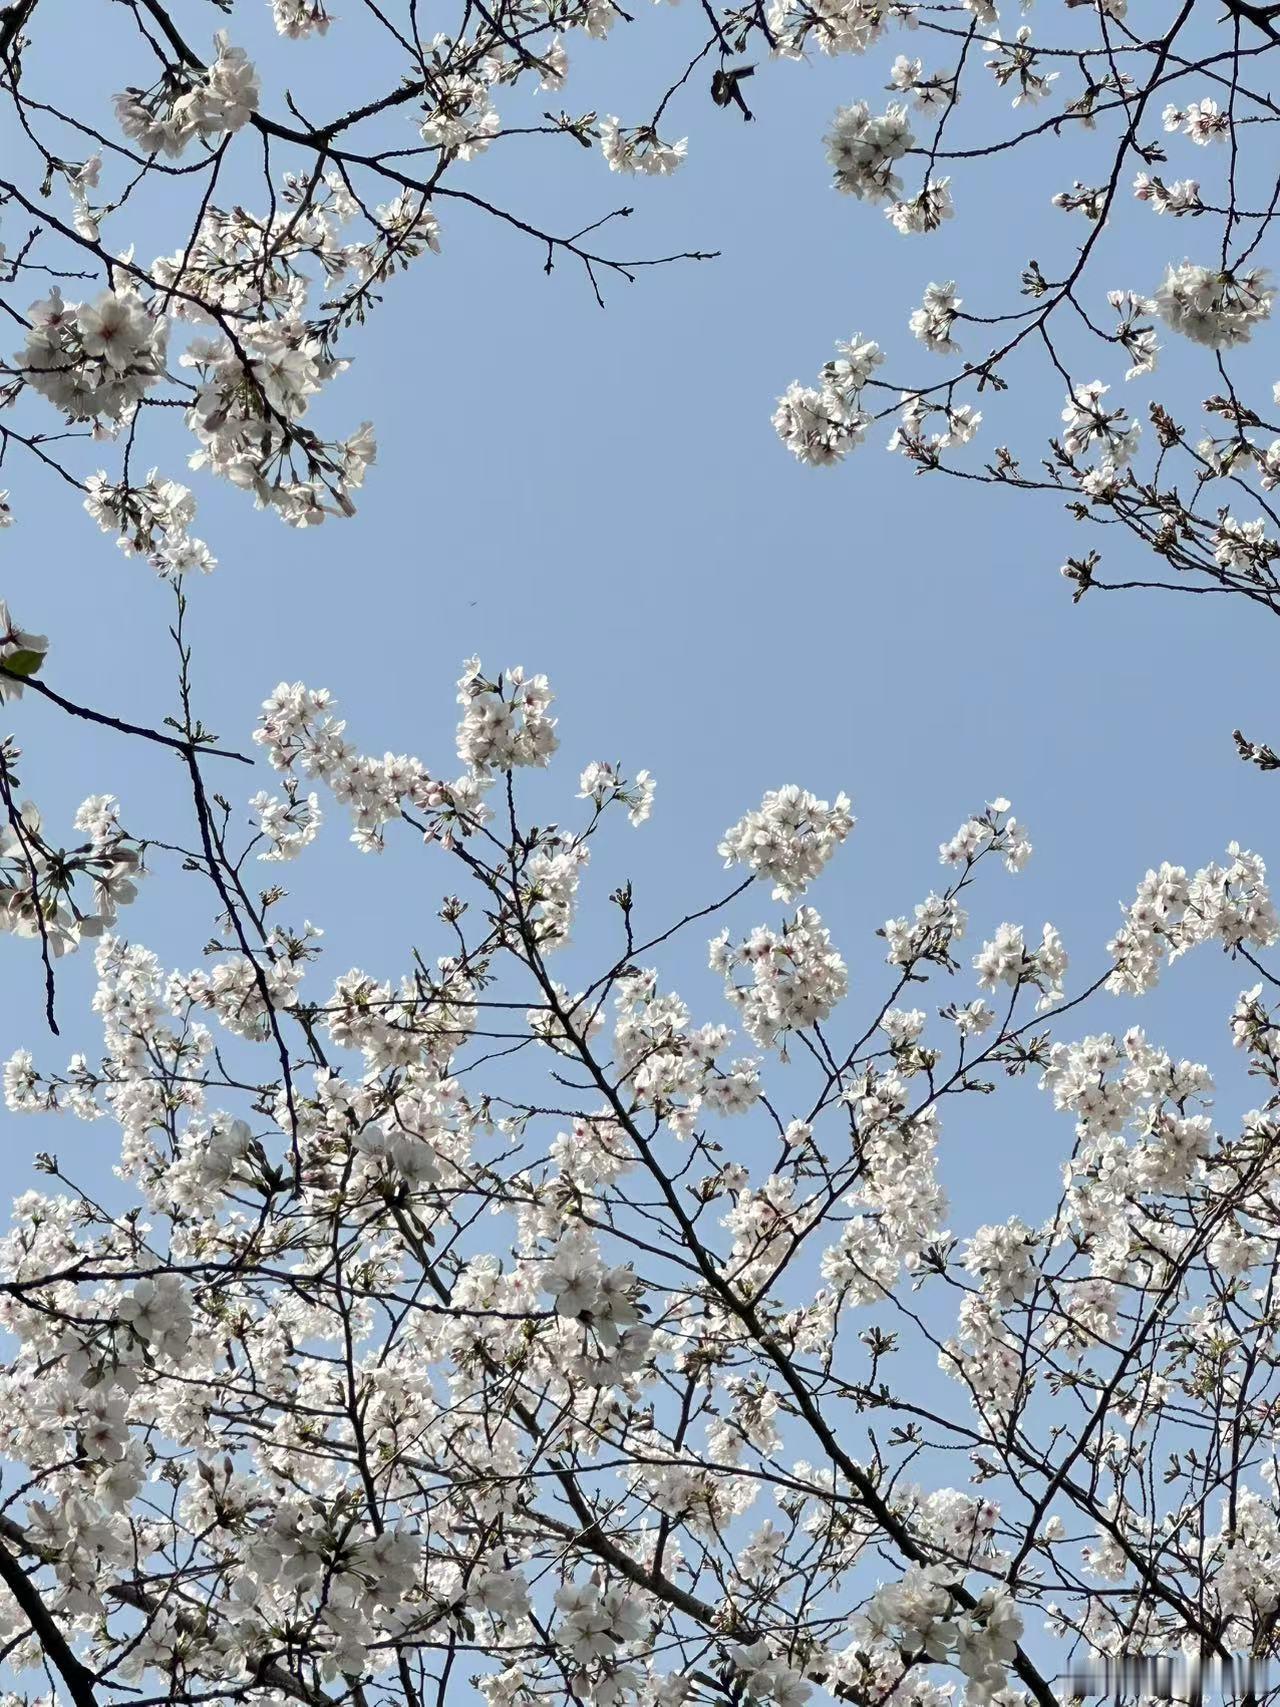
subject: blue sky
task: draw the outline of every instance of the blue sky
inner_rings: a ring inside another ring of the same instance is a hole
[[[972,953],[1001,916],[1060,927],[1080,976],[1093,976],[1118,913],[1148,864],[1219,857],[1230,836],[1267,854],[1279,783],[1237,762],[1229,731],[1277,737],[1269,620],[1228,600],[1095,595],[1073,609],[1057,564],[1094,543],[1052,503],[922,478],[881,448],[888,426],[838,471],[802,470],[777,443],[768,417],[787,381],[811,378],[836,339],[863,330],[898,352],[889,371],[932,381],[943,369],[909,348],[904,321],[930,279],[958,278],[962,295],[1007,277],[1010,308],[1024,260],[1066,254],[1084,231],[1047,207],[1050,194],[1086,171],[1033,150],[997,179],[973,179],[963,217],[933,240],[898,238],[878,212],[833,194],[820,141],[834,106],[882,87],[883,57],[764,69],[748,87],[757,122],[747,127],[693,85],[667,128],[691,136],[689,163],[668,183],[620,181],[566,141],[496,151],[462,183],[567,229],[631,201],[625,252],[720,249],[720,260],[662,268],[608,288],[604,313],[568,264],[545,278],[538,246],[457,204],[441,209],[445,254],[421,261],[347,345],[355,366],[332,387],[321,419],[343,431],[371,417],[382,448],[355,520],[295,534],[202,476],[190,477],[220,569],[190,589],[198,710],[230,744],[245,746],[261,698],[283,677],[334,689],[361,746],[417,752],[432,769],[452,770],[453,683],[466,656],[547,671],[560,700],[564,818],[581,764],[600,756],[651,769],[660,785],[653,823],[600,854],[597,896],[632,876],[645,917],[659,924],[720,889],[715,844],[726,825],[780,782],[851,792],[860,826],[813,895],[852,969],[851,1024],[877,1005],[886,982],[875,927],[940,882],[935,850],[969,812],[1002,792],[1030,826],[1037,852],[1025,875],[998,879],[975,911]],[[152,724],[174,709],[169,594],[142,563],[125,560],[51,480],[18,463],[4,471],[20,524],[0,538],[1,590],[22,623],[52,635],[48,680],[77,699]],[[397,853],[383,871],[349,849],[337,811],[297,878],[298,906],[328,930],[330,975],[354,965],[398,977],[412,941],[433,952],[432,913],[453,874]],[[165,756],[57,717],[32,698],[5,712],[26,753],[22,779],[55,826],[92,790],[118,793],[129,825],[152,835],[179,828],[177,774]],[[1022,1209],[1049,1190],[1071,1131],[1028,1086],[962,1113],[943,1144],[957,1230]],[[645,12],[630,39],[569,45],[584,79],[562,101],[640,120],[697,27],[690,8]],[[1230,999],[1249,979],[1208,949],[1174,971],[1155,1000],[1103,1007],[1086,1029],[1140,1023],[1175,1052],[1224,1063]],[[348,108],[377,88],[376,65],[353,66],[349,42],[364,26],[353,0],[327,40],[277,50],[264,33],[266,7],[239,8],[231,33],[287,72],[309,113]],[[38,963],[30,945],[3,943],[0,1046],[30,1044],[49,1065],[92,1043],[89,956],[59,967],[63,1044],[40,1039]],[[108,92],[130,77],[125,12],[97,8],[68,67],[65,29],[42,37],[29,63],[106,116]],[[155,880],[126,922],[171,964],[196,965],[211,910],[190,879]],[[104,1173],[111,1158],[96,1128],[9,1126],[14,1187],[37,1143]],[[1153,289],[1168,255],[1152,225],[1114,237],[1120,272],[1096,283]],[[147,256],[177,247],[185,227],[163,197],[137,226],[119,219],[107,239]],[[1053,431],[1062,400],[1057,382],[1010,397],[998,435]],[[699,935],[668,966],[708,1019],[721,1015]],[[166,421],[140,460],[181,478],[189,441]],[[176,12],[200,40],[218,15],[188,0]],[[1236,1076],[1222,1092],[1224,1120],[1250,1100]],[[778,913],[762,894],[738,924]],[[1124,546],[1107,568],[1147,570]],[[244,801],[262,782],[223,774]],[[936,999],[974,994],[970,977]],[[60,0],[66,28],[85,13]]]

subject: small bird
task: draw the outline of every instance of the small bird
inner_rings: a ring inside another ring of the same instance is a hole
[[[746,121],[752,120],[753,116],[740,90],[740,83],[754,74],[754,65],[735,68],[721,67],[714,72],[711,81],[711,95],[714,103],[721,107],[727,107],[732,103],[737,105]]]

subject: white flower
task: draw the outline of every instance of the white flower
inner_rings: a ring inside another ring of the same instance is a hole
[[[14,622],[4,601],[0,599],[0,666],[6,673],[0,677],[0,703],[22,697],[23,680],[38,673],[48,652],[49,643],[46,636],[22,630]]]
[[[601,149],[611,171],[663,176],[672,174],[686,158],[688,147],[687,137],[674,142],[664,142],[651,127],[643,126],[628,128],[621,127],[617,118],[610,116],[600,122]]]
[[[726,831],[718,849],[727,866],[746,864],[754,874],[775,881],[774,898],[792,901],[820,874],[837,846],[847,838],[855,823],[850,811],[850,800],[843,792],[837,795],[834,806],[793,785],[765,794],[760,807],[750,812]]]
[[[891,104],[882,115],[873,115],[867,103],[861,101],[837,110],[830,131],[824,140],[829,160],[834,170],[836,189],[861,199],[874,201],[899,200],[902,184],[892,170],[893,164],[912,148],[915,140],[908,121],[906,108],[901,104]]]
[[[961,305],[961,299],[955,296],[955,283],[949,282],[944,284],[931,283],[926,290],[922,305],[911,314],[909,323],[912,334],[934,353],[950,353],[959,347],[951,338],[951,331]]]
[[[559,744],[555,732],[556,720],[547,714],[553,698],[545,675],[527,676],[518,665],[494,683],[483,677],[478,659],[470,659],[458,684],[458,701],[466,710],[458,727],[457,752],[463,763],[482,776],[493,770],[503,771],[524,765],[545,766]]]
[[[1195,342],[1217,349],[1247,342],[1257,324],[1269,317],[1274,293],[1263,269],[1253,268],[1237,275],[1185,262],[1170,267],[1155,297],[1156,312],[1174,330]]]
[[[327,32],[331,19],[327,11],[326,0],[271,0],[274,22],[279,35],[292,39],[301,39],[313,34],[323,35]]]

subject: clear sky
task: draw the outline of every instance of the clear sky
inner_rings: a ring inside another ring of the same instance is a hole
[[[335,690],[359,745],[417,752],[432,769],[452,772],[453,683],[466,656],[547,671],[560,702],[565,807],[583,762],[601,756],[653,770],[659,785],[654,821],[601,856],[597,895],[628,874],[655,923],[715,894],[724,880],[713,849],[725,826],[782,781],[852,794],[860,827],[813,894],[852,970],[851,1020],[877,1005],[886,982],[875,927],[938,883],[937,844],[995,794],[1009,795],[1037,845],[1028,871],[993,883],[975,918],[972,952],[1000,916],[1060,927],[1080,978],[1094,976],[1119,911],[1149,863],[1220,857],[1229,837],[1269,852],[1280,783],[1237,762],[1229,731],[1279,737],[1270,620],[1228,600],[1096,595],[1074,609],[1056,566],[1093,542],[1053,504],[917,476],[881,448],[888,427],[837,471],[805,471],[778,445],[768,418],[785,384],[812,376],[836,340],[860,330],[894,344],[917,375],[933,357],[910,352],[904,321],[931,278],[985,283],[1081,238],[1047,203],[1064,178],[1034,152],[1011,168],[1003,199],[972,179],[973,223],[959,218],[936,239],[898,238],[878,212],[833,194],[820,141],[834,105],[882,88],[882,61],[768,68],[748,86],[756,123],[714,109],[699,82],[668,127],[691,138],[688,163],[671,182],[621,182],[569,143],[539,140],[477,164],[468,185],[566,227],[632,201],[626,250],[719,249],[720,260],[652,270],[633,287],[611,283],[603,313],[570,266],[544,277],[539,246],[458,205],[442,210],[445,253],[420,262],[346,348],[356,362],[325,398],[323,420],[342,431],[373,418],[381,449],[356,519],[297,534],[203,476],[190,476],[220,569],[191,589],[198,710],[229,744],[245,746],[261,698],[283,677]],[[47,679],[80,700],[152,724],[173,710],[169,594],[143,563],[126,560],[51,480],[16,462],[4,473],[20,523],[0,538],[0,590],[24,624],[52,635]],[[354,964],[396,978],[413,940],[434,952],[430,919],[451,876],[414,856],[380,868],[353,852],[337,811],[298,875],[299,905],[328,930],[330,975]],[[181,827],[178,775],[162,754],[63,720],[31,698],[5,714],[27,754],[22,779],[55,825],[90,791],[115,791],[131,828]],[[957,1229],[1038,1206],[1071,1136],[1031,1087],[965,1111],[943,1142]],[[1224,1062],[1229,1000],[1249,979],[1207,949],[1171,973],[1156,1000],[1109,1004],[1089,1026],[1141,1024],[1176,1053]],[[563,99],[639,119],[697,24],[690,5],[678,19],[647,9],[630,42],[569,44],[588,81]],[[32,63],[106,116],[109,92],[129,76],[124,9],[48,0]],[[0,943],[0,1054],[26,1042],[51,1066],[93,1041],[88,954],[58,968],[64,1041],[40,1040],[39,968],[30,944]],[[231,33],[289,71],[311,114],[345,109],[378,89],[377,69],[352,58],[350,40],[368,35],[355,0],[326,40],[275,50],[265,38],[266,6],[240,6]],[[196,965],[211,910],[190,879],[154,882],[123,923],[171,964]],[[13,1184],[39,1143],[106,1173],[111,1145],[98,1128],[6,1122]],[[120,218],[106,238],[148,257],[182,241],[177,210],[154,206],[141,230]],[[1053,431],[1062,400],[1057,383],[1010,402],[1009,429]],[[674,969],[707,1018],[722,1017],[698,937]],[[177,423],[162,425],[142,459],[181,479],[189,443]],[[1098,281],[1153,288],[1166,247],[1145,228],[1132,274]],[[176,11],[200,40],[220,21],[211,6],[183,0]],[[1238,1076],[1223,1094],[1224,1119],[1250,1103]],[[219,773],[246,800],[261,782]],[[1122,546],[1108,568],[1147,569]],[[6,214],[1,235],[13,247],[22,222]]]

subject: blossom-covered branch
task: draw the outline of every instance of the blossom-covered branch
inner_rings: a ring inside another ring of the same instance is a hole
[[[1149,1653],[1275,1654],[1280,1511],[1275,1465],[1280,1033],[1265,956],[1280,935],[1261,860],[1233,844],[1223,864],[1149,871],[1091,970],[1074,980],[1060,933],[1003,920],[968,946],[971,910],[998,904],[1033,852],[1026,826],[995,799],[942,844],[939,887],[888,921],[853,971],[816,906],[855,827],[849,798],[784,785],[726,829],[718,853],[734,881],[664,928],[629,881],[596,900],[593,874],[654,811],[655,779],[599,759],[585,765],[557,825],[535,829],[520,811],[521,773],[553,763],[561,738],[547,679],[471,660],[459,680],[457,748],[441,765],[356,747],[328,692],[283,683],[266,699],[254,742],[279,779],[237,810],[205,793],[198,743],[187,742],[193,845],[150,850],[183,866],[214,914],[199,963],[171,969],[105,919],[95,942],[102,1052],[61,1063],[22,1047],[3,1069],[11,1114],[64,1114],[117,1133],[123,1208],[43,1152],[47,1189],[23,1194],[0,1250],[0,1312],[15,1347],[1,1378],[0,1451],[18,1468],[0,1499],[0,1621],[9,1667],[49,1671],[73,1701],[420,1704],[475,1686],[493,1707],[531,1707],[546,1698],[620,1707],[742,1702],[798,1707],[815,1695],[896,1707],[1066,1702],[1068,1663]],[[400,838],[439,875],[438,953],[409,949],[397,973],[325,972],[323,930],[291,922],[283,887],[253,893],[246,862],[294,863],[337,818],[372,859]],[[937,1165],[946,1129],[1030,1075],[1062,1135],[1062,1192],[1047,1218],[953,1229]],[[1214,1120],[1210,1072],[1129,1030],[1081,1032],[1086,1005],[1137,997],[1213,946],[1246,965],[1229,1030],[1260,1090],[1244,1113]],[[701,1018],[663,971],[672,945],[701,933],[728,1007]],[[91,846],[116,836],[114,805],[97,804]]]

